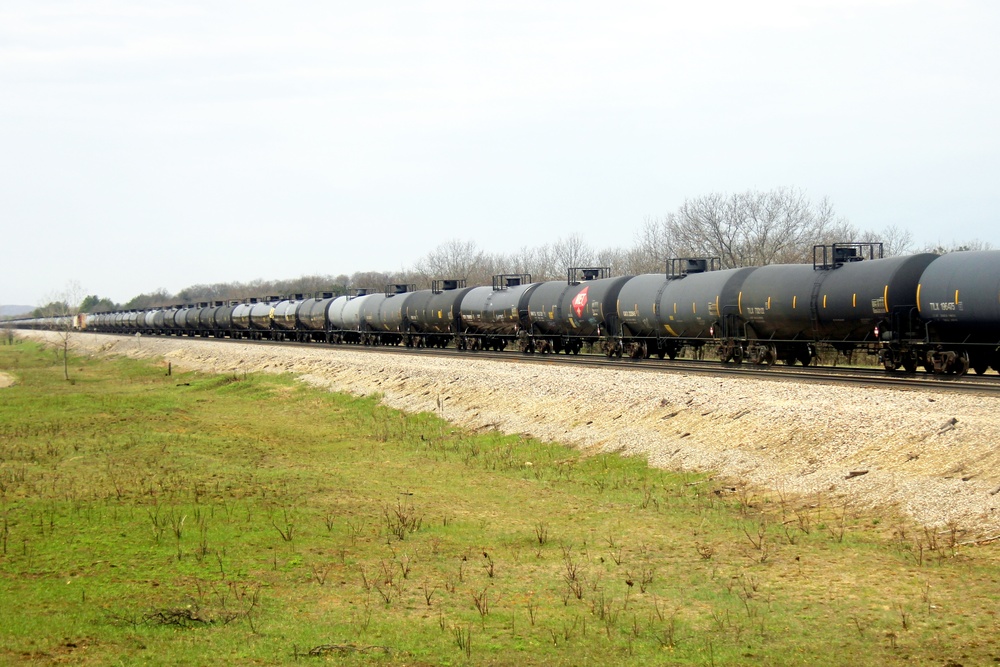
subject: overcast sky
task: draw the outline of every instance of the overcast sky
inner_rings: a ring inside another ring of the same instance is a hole
[[[762,0],[610,2],[294,2],[149,0],[0,1],[0,304],[38,304],[77,281],[83,290],[121,302],[159,287],[174,292],[192,284],[408,268],[444,241],[460,239],[505,252],[579,233],[594,247],[631,246],[644,218],[674,211],[685,199],[713,193],[793,186],[815,199],[828,196],[839,214],[860,228],[906,227],[918,245],[983,240],[1000,246],[1000,3],[990,0]]]

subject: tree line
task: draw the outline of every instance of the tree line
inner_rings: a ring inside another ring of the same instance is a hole
[[[511,253],[487,251],[473,241],[447,240],[416,262],[411,268],[393,272],[363,271],[349,275],[313,275],[292,279],[191,285],[173,295],[165,290],[141,294],[121,305],[93,294],[83,299],[79,309],[84,312],[120,309],[142,309],[174,304],[234,300],[271,295],[289,295],[331,292],[339,296],[357,288],[382,289],[388,284],[403,283],[426,289],[437,279],[465,279],[468,285],[490,284],[496,274],[529,274],[534,281],[566,279],[569,267],[608,267],[612,276],[662,272],[672,257],[718,257],[723,268],[811,262],[813,246],[837,242],[882,243],[886,257],[915,251],[910,232],[891,226],[880,230],[860,229],[838,215],[829,199],[811,200],[801,189],[779,188],[773,190],[710,194],[685,200],[677,209],[658,217],[646,217],[630,247],[593,245],[576,232],[544,246],[525,246]],[[962,250],[989,249],[991,244],[975,241],[959,245],[924,247],[922,251],[941,253]],[[36,317],[71,312],[66,302],[53,302],[35,311]]]

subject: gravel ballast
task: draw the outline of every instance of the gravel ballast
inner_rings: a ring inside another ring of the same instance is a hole
[[[737,482],[790,494],[821,494],[853,508],[894,508],[923,525],[951,525],[979,536],[1000,531],[1000,458],[993,443],[1000,442],[1000,399],[981,395],[724,378],[685,374],[572,368],[564,365],[497,362],[474,358],[446,359],[422,355],[375,354],[349,346],[305,348],[222,343],[209,340],[73,334],[70,345],[79,353],[162,359],[180,368],[219,373],[290,372],[312,385],[359,395],[381,394],[386,405],[403,410],[436,412],[457,425],[475,429],[491,428],[569,444],[587,451],[606,451],[645,456],[652,465],[677,470],[711,471]],[[53,334],[21,332],[25,336],[54,339]]]

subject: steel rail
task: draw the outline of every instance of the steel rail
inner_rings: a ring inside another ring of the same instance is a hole
[[[463,351],[452,348],[409,348],[401,346],[369,346],[357,344],[328,344],[311,342],[256,340],[203,337],[156,336],[155,340],[201,341],[226,344],[297,347],[310,349],[346,350],[377,354],[398,354],[465,359],[478,359],[527,364],[565,364],[596,369],[703,375],[773,381],[795,381],[816,384],[839,385],[857,385],[887,388],[995,395],[1000,394],[1000,376],[961,376],[898,372],[890,373],[880,369],[845,367],[815,366],[804,367],[779,364],[768,366],[723,364],[719,361],[680,359],[675,360],[608,358],[601,355],[525,354],[514,351]],[[130,336],[103,332],[80,332],[94,334]]]

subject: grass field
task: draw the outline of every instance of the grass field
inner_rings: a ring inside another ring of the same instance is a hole
[[[378,400],[322,393],[285,376],[168,374],[162,366],[121,360],[71,359],[69,383],[55,352],[26,343],[0,347],[0,370],[16,377],[17,385],[0,390],[0,664],[305,664],[804,665],[983,664],[999,662],[1000,569],[995,545],[961,545],[957,527],[919,528],[893,516],[862,513],[834,495],[795,498],[757,492],[736,481],[650,469],[640,460],[586,453],[517,436],[462,432],[431,414],[405,415],[378,405]]]

